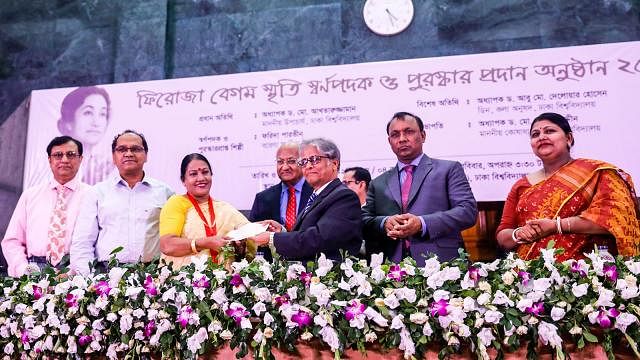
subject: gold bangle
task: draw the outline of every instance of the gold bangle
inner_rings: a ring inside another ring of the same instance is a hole
[[[198,253],[196,245],[196,240],[195,238],[191,240],[191,246],[192,254],[194,254],[194,255]]]
[[[561,235],[564,233],[562,232],[561,219],[559,215],[556,219],[557,234]]]
[[[570,233],[571,233],[571,227],[570,218],[566,218],[567,222],[567,231],[565,232]]]

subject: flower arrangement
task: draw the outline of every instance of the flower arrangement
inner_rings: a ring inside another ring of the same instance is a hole
[[[194,358],[228,342],[240,358],[251,351],[257,359],[274,359],[271,349],[278,347],[294,352],[296,343],[312,341],[325,343],[338,358],[347,349],[365,350],[368,343],[377,343],[384,349],[400,349],[406,358],[421,357],[430,345],[438,344],[441,358],[457,352],[464,346],[470,348],[478,358],[488,358],[491,347],[500,354],[528,345],[528,358],[535,359],[539,342],[551,347],[558,358],[564,359],[569,340],[580,348],[591,342],[600,342],[611,359],[617,342],[623,338],[639,358],[636,339],[640,339],[640,291],[637,280],[640,273],[640,258],[605,260],[596,253],[588,254],[586,259],[556,263],[554,250],[548,248],[537,260],[523,261],[513,254],[490,263],[472,263],[463,254],[452,262],[439,262],[434,256],[419,268],[411,258],[396,264],[384,263],[381,256],[374,256],[370,263],[352,258],[336,265],[322,255],[317,261],[303,265],[276,260],[272,264],[262,260],[233,262],[228,270],[205,259],[175,271],[158,263],[123,265],[113,262],[109,272],[90,276],[61,276],[50,268],[40,274],[2,279],[3,292],[0,296],[0,345],[6,358],[72,357],[95,353],[105,354],[110,359],[156,354],[164,358]]]

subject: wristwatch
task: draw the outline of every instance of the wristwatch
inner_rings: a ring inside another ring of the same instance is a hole
[[[274,246],[274,238],[275,232],[270,232],[269,235],[269,242],[268,244],[270,248]]]

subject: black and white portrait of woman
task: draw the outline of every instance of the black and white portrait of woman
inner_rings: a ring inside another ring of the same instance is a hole
[[[114,167],[108,144],[102,141],[105,136],[110,120],[111,110],[111,101],[108,93],[102,88],[94,86],[76,88],[64,97],[62,102],[57,127],[61,134],[70,136],[80,141],[84,147],[83,160],[79,173],[83,182],[92,185],[103,180],[110,174]]]

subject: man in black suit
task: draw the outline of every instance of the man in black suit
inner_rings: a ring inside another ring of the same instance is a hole
[[[270,187],[256,194],[249,217],[250,221],[254,222],[266,220],[273,220],[285,225],[288,231],[292,230],[297,219],[307,202],[313,190],[310,185],[306,182],[302,175],[302,170],[297,163],[299,156],[299,151],[298,144],[294,143],[288,143],[282,145],[276,153],[277,173],[281,181],[280,183]],[[263,249],[265,258],[270,259],[271,255],[268,249]]]
[[[259,246],[268,244],[275,249],[278,254],[288,260],[297,261],[307,261],[314,260],[323,252],[329,260],[341,261],[340,249],[354,255],[358,253],[361,243],[361,215],[360,202],[356,194],[342,183],[338,178],[340,162],[340,152],[334,143],[325,139],[319,138],[305,141],[300,145],[301,157],[298,163],[306,180],[313,188],[313,193],[291,231],[283,231],[284,227],[273,221],[268,221],[270,230],[255,237],[255,242]]]

